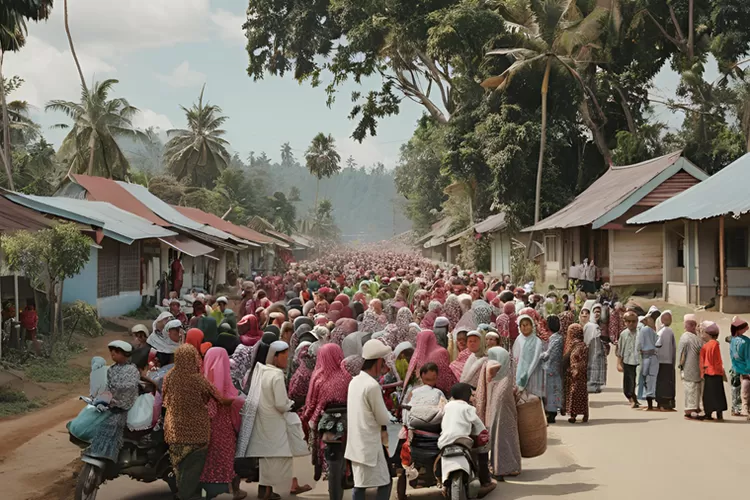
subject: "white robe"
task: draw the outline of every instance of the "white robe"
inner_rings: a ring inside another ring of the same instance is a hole
[[[351,461],[355,487],[361,488],[378,487],[389,484],[391,479],[381,440],[381,427],[390,423],[390,415],[384,402],[380,385],[372,376],[364,371],[352,379],[348,389],[347,408],[347,443],[345,453],[345,458]]]

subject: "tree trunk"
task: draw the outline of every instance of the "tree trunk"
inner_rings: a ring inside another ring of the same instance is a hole
[[[59,325],[58,330],[61,339],[64,332],[64,324],[62,308],[63,295],[63,291],[64,281],[60,281],[59,290],[57,298],[57,302],[56,307],[58,317],[56,318],[59,323],[57,324]]]
[[[96,138],[94,131],[92,129],[91,136],[89,142],[89,160],[87,169],[87,173],[90,177],[94,175],[94,152],[95,148]],[[110,173],[110,179],[112,176]]]
[[[71,51],[72,55],[74,59],[81,82],[83,89],[88,92],[87,86],[85,80],[77,55],[75,51],[69,26],[68,5],[68,0],[64,0],[64,21],[65,29]]]
[[[2,107],[2,131],[3,141],[2,150],[0,150],[0,154],[8,179],[8,186],[11,191],[15,190],[12,175],[12,162],[10,132],[10,124],[5,93],[4,78],[2,70],[4,56],[4,52],[0,51],[0,104]]]
[[[616,84],[612,85],[620,97],[621,102],[621,106],[625,115],[628,126],[628,129],[631,134],[635,134],[637,130],[635,124],[634,119],[625,95],[620,86]]]
[[[688,55],[690,64],[692,64],[694,56],[694,0],[689,0],[688,5],[689,12],[688,13]]]
[[[580,106],[581,115],[584,122],[591,132],[594,142],[602,155],[608,167],[612,167],[612,154],[603,133],[600,128],[595,122],[592,117],[587,100],[584,99]]]
[[[537,224],[540,219],[540,207],[543,164],[546,145],[547,106],[547,98],[552,59],[548,57],[541,90],[542,94],[542,109],[541,107],[542,117],[539,159],[536,182],[535,202],[534,223]]]
[[[316,187],[316,191],[314,209],[314,213],[317,214],[318,200],[319,189],[320,177],[318,177],[317,180]]]

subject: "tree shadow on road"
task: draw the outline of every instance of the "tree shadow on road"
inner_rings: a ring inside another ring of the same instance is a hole
[[[586,471],[593,470],[593,467],[584,467],[578,464],[573,464],[563,467],[551,467],[535,469],[528,469],[523,471],[519,476],[506,478],[511,483],[524,483],[537,482],[548,478],[554,475],[572,473],[579,471]]]
[[[653,419],[649,418],[633,419],[602,418],[600,419],[593,417],[587,423],[583,423],[579,420],[576,424],[570,424],[565,422],[566,426],[583,428],[593,426],[623,424],[633,424],[644,423],[652,421],[657,421],[666,420],[668,419]]]
[[[559,496],[574,495],[594,490],[600,486],[596,484],[580,483],[549,485],[513,483],[500,484],[494,493],[503,500],[516,500],[526,498],[535,498],[541,496]]]
[[[590,401],[589,404],[590,408],[602,408],[610,406],[621,406],[627,408],[629,403],[626,401],[618,402],[620,401]]]

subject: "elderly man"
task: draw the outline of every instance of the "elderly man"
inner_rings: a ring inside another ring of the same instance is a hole
[[[384,359],[392,352],[390,348],[378,340],[374,339],[369,341],[363,346],[362,355],[364,362],[361,372],[349,384],[347,405],[348,411],[347,422],[348,435],[345,458],[351,462],[354,481],[353,500],[365,500],[366,488],[377,488],[376,500],[389,500],[392,482],[386,455],[383,446],[382,430],[390,421],[390,415],[384,402],[378,378],[389,370]]]
[[[645,397],[648,405],[646,411],[654,411],[653,402],[656,395],[656,383],[659,367],[656,344],[658,340],[658,336],[654,330],[655,324],[655,319],[654,312],[650,311],[651,313],[641,319],[642,327],[637,336],[636,346],[641,356],[641,370],[639,384],[639,398]]]
[[[176,298],[172,298],[169,302],[169,311],[175,319],[180,320],[185,327],[188,323],[188,319],[185,313],[181,309],[181,302]]]
[[[640,364],[640,356],[636,347],[638,317],[634,312],[630,311],[623,316],[625,328],[620,334],[616,354],[621,365],[623,374],[623,393],[630,403],[632,408],[639,408],[640,406],[636,393],[636,378],[638,365]]]
[[[673,330],[671,329],[672,319],[671,311],[667,310],[660,315],[662,327],[658,332],[658,339],[656,343],[657,353],[657,357],[659,361],[659,370],[656,385],[656,398],[658,408],[662,411],[675,411],[675,370],[676,344]]]
[[[215,300],[215,305],[209,315],[216,320],[217,325],[221,325],[224,320],[225,312],[227,308],[228,303],[228,299],[224,296],[220,296]]]
[[[686,314],[683,319],[685,332],[681,337],[678,348],[678,366],[681,372],[685,394],[685,419],[698,419],[700,413],[703,381],[701,376],[700,363],[700,352],[704,343],[697,331],[697,317],[693,314]]]

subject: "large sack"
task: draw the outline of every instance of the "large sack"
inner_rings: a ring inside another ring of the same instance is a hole
[[[530,395],[523,393],[517,402],[517,417],[521,454],[523,458],[532,458],[540,456],[545,453],[547,446],[547,426],[546,417],[543,408],[541,399],[534,395]]]
[[[111,413],[107,411],[101,412],[91,405],[88,405],[81,410],[78,416],[67,424],[67,428],[72,435],[79,440],[87,443],[91,443],[99,427],[104,421],[108,419]]]

